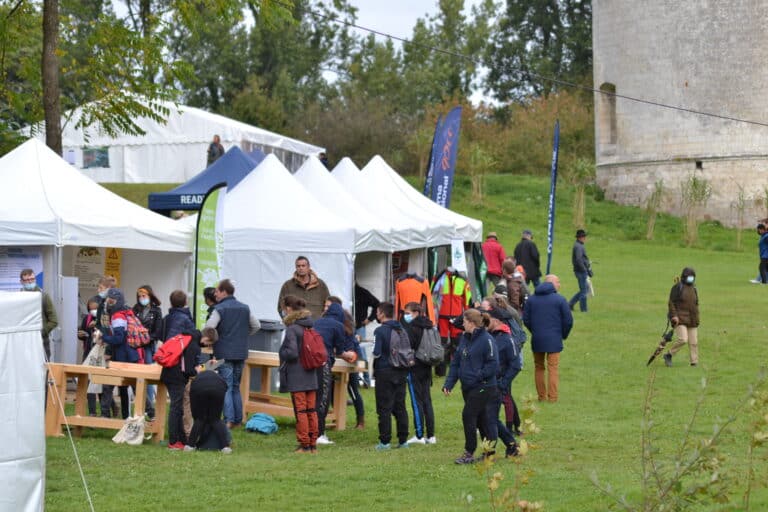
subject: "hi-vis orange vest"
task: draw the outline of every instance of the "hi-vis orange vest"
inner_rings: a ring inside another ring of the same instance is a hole
[[[454,317],[459,316],[470,306],[472,294],[469,283],[464,278],[457,274],[446,270],[435,279],[435,292],[439,294],[440,299],[438,327],[440,332],[441,337],[449,337],[453,338],[459,336],[463,331],[451,325],[451,321]]]

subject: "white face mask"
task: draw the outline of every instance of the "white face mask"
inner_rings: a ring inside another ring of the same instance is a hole
[[[695,277],[691,275],[690,275],[686,277],[686,283],[689,284],[693,284],[695,280]]]
[[[97,309],[91,309],[93,310],[89,310],[89,314],[94,317],[97,315]]]

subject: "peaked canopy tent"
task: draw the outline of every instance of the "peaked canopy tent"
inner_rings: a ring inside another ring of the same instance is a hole
[[[290,170],[297,170],[308,155],[317,155],[325,149],[216,114],[192,107],[166,102],[162,104],[168,111],[165,124],[146,118],[137,118],[133,121],[144,131],[144,135],[132,135],[122,134],[112,138],[95,125],[86,129],[76,127],[83,114],[83,106],[67,113],[62,118],[64,159],[98,182],[153,183],[183,183],[199,173],[206,163],[207,149],[214,134],[219,134],[223,147],[237,146],[247,153],[257,150],[276,155]],[[35,134],[42,140],[44,136],[44,129],[36,129]]]
[[[384,160],[381,156],[375,155],[361,171],[364,177],[371,176],[371,180],[376,180],[377,185],[382,182],[387,183],[387,190],[391,190],[393,194],[399,193],[403,200],[426,215],[430,215],[448,222],[453,225],[455,232],[452,238],[461,239],[466,242],[482,242],[482,222],[465,216],[452,211],[439,205],[419,192],[405,180],[393,169]]]
[[[173,210],[199,210],[206,193],[213,187],[221,182],[226,183],[229,189],[233,188],[255,167],[264,159],[263,152],[258,160],[233,145],[227,152],[208,167],[185,183],[167,192],[157,193],[150,193],[148,197],[148,206],[150,210],[167,214]],[[259,153],[253,152],[257,157]]]
[[[296,180],[274,155],[267,155],[263,162],[244,178],[237,187],[226,194],[222,221],[224,244],[222,263],[222,276],[234,279],[238,299],[250,306],[253,313],[260,318],[269,319],[278,317],[277,302],[281,286],[295,272],[295,259],[300,255],[308,257],[312,268],[327,284],[331,293],[340,297],[347,306],[351,304],[353,264],[355,248],[355,228],[351,223],[323,206]]]
[[[51,291],[59,314],[64,353],[76,346],[77,298],[77,286],[67,298],[62,295],[63,284],[57,277],[80,276],[81,284],[104,271],[104,248],[114,248],[122,251],[109,251],[117,255],[112,273],[119,276],[119,285],[124,291],[128,302],[133,303],[135,291],[141,284],[151,284],[161,300],[177,288],[186,289],[187,276],[185,271],[193,241],[193,229],[147,210],[110,192],[78,172],[37,139],[30,139],[0,159],[0,248],[24,247],[41,255],[44,288]],[[95,284],[92,292],[79,298],[82,303],[95,291]],[[54,348],[58,340],[54,334]]]

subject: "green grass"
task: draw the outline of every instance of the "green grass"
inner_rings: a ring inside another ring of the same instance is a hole
[[[131,201],[145,208],[148,206],[148,194],[156,192],[165,192],[174,188],[180,184],[175,183],[171,184],[165,183],[143,184],[115,183],[100,183],[100,185],[130,201]]]
[[[526,499],[544,502],[547,511],[608,511],[610,503],[589,481],[593,473],[632,500],[640,496],[640,445],[643,402],[649,374],[656,372],[656,395],[652,406],[658,457],[673,457],[700,392],[702,378],[707,377],[706,401],[692,432],[697,440],[711,434],[713,425],[729,415],[764,361],[766,289],[746,282],[757,273],[756,241],[746,236],[745,251],[734,251],[736,233],[711,222],[702,226],[699,247],[683,248],[680,219],[660,215],[654,241],[644,241],[645,222],[641,211],[590,198],[587,204],[588,255],[594,260],[596,297],[590,299],[590,313],[575,315],[575,326],[562,355],[560,403],[542,404],[534,419],[543,431],[525,438],[535,446],[521,461],[499,461],[495,469],[505,474],[504,487],[517,475],[532,472],[521,494]],[[106,433],[90,431],[76,442],[96,510],[247,510],[265,507],[275,510],[339,510],[357,508],[368,511],[413,510],[433,511],[490,510],[485,484],[473,468],[455,466],[452,461],[462,451],[461,395],[447,398],[439,394],[440,378],[433,384],[438,445],[375,453],[376,419],[372,390],[365,391],[367,430],[329,433],[336,445],[321,448],[317,457],[295,455],[292,422],[282,418],[277,435],[265,436],[236,431],[234,454],[169,452],[158,446],[114,446]],[[548,182],[539,178],[493,176],[488,179],[488,197],[482,206],[472,205],[466,194],[467,184],[459,177],[453,209],[483,219],[486,231],[495,230],[510,253],[523,228],[532,228],[541,253],[546,253],[546,207]],[[675,359],[675,367],[644,366],[665,324],[666,304],[673,277],[687,264],[696,268],[702,320],[700,331],[700,367],[688,367],[686,348]],[[48,439],[46,509],[50,511],[86,510],[85,496],[67,439]],[[568,297],[577,289],[570,267],[570,252],[574,230],[570,218],[570,189],[560,186],[553,269],[563,280],[562,294]],[[742,414],[721,442],[724,472],[743,481],[748,437],[744,429],[753,419]],[[526,344],[526,365],[512,386],[516,398],[534,394],[532,358]],[[752,496],[752,510],[768,510],[768,493],[760,488]],[[732,510],[740,510],[739,497],[743,487],[734,487]],[[469,505],[464,497],[469,493],[475,498]]]

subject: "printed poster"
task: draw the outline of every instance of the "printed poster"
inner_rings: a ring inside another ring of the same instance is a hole
[[[13,291],[18,291],[21,289],[20,278],[20,274],[23,269],[30,268],[34,271],[36,278],[37,284],[41,289],[43,286],[43,269],[42,252],[39,248],[31,247],[0,247],[0,290]]]

